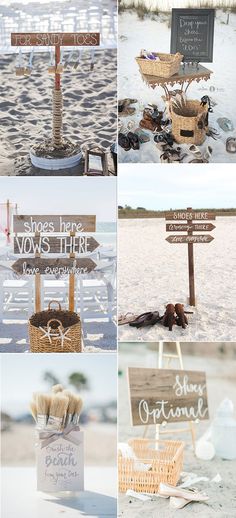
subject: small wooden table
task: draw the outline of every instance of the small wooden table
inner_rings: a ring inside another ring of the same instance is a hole
[[[170,87],[172,87],[175,85],[180,85],[181,92],[186,92],[190,85],[193,81],[199,82],[202,80],[209,81],[212,71],[206,68],[199,64],[197,69],[196,65],[194,65],[185,63],[185,65],[181,65],[178,74],[173,75],[169,78],[165,78],[157,76],[147,75],[143,74],[140,72],[143,80],[148,86],[154,89],[158,86],[163,87],[167,99],[170,99],[171,93]]]

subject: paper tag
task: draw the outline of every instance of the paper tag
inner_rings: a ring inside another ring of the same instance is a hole
[[[77,445],[61,437],[41,449],[41,442],[37,447],[37,490],[47,492],[74,491],[84,491],[84,447],[83,432],[80,431],[72,432],[67,436],[75,439],[79,444]]]

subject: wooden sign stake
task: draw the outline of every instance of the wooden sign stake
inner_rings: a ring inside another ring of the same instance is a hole
[[[41,311],[41,275],[40,273],[36,273],[35,278],[35,311],[36,313]],[[40,233],[36,231],[35,236],[36,237],[40,237]],[[35,255],[35,257],[40,257],[40,253],[36,252]]]
[[[69,274],[69,311],[70,311],[74,312],[75,308],[75,274],[71,273],[73,274]],[[74,258],[75,257],[75,253],[70,253],[69,256],[70,258]],[[76,235],[75,234],[74,232],[70,232],[70,236],[72,237]]]
[[[92,47],[100,45],[100,33],[11,33],[11,45],[16,47],[41,46],[54,46],[55,50],[55,72],[52,66],[52,73],[55,73],[53,96],[53,123],[52,140],[54,147],[60,147],[62,143],[62,117],[63,101],[61,88],[60,67],[60,50],[61,46],[65,46]]]
[[[189,279],[189,302],[190,306],[194,306],[196,305],[195,296],[195,287],[194,266],[194,256],[193,243],[188,243],[188,259]],[[192,231],[188,231],[188,235],[193,235]],[[187,208],[188,212],[192,210],[192,208]]]
[[[189,285],[189,302],[190,306],[196,306],[195,289],[194,262],[194,252],[193,245],[198,243],[200,244],[209,243],[215,238],[208,234],[196,234],[192,232],[206,232],[214,230],[216,227],[207,221],[211,219],[215,220],[215,214],[205,211],[194,211],[190,206],[185,210],[167,211],[165,218],[167,221],[174,220],[176,223],[168,223],[166,226],[166,232],[187,232],[187,234],[181,235],[180,234],[167,236],[166,240],[172,244],[182,244],[180,243],[188,244],[188,263]],[[186,224],[182,222],[186,220]]]

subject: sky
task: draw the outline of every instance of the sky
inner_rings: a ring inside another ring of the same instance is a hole
[[[109,222],[116,221],[116,208],[117,204],[116,195],[116,178],[108,177],[99,177],[95,179],[92,177],[57,177],[0,177],[0,203],[5,203],[7,199],[18,204],[18,214],[29,214],[96,214],[98,222]]]
[[[161,171],[158,171],[158,164],[121,164],[119,167],[118,186],[118,204],[122,206],[129,205],[135,208],[139,206],[149,209],[158,210],[162,210],[192,207],[195,208],[229,208],[236,207],[236,165],[232,164],[194,164],[194,167],[187,164],[173,164],[162,166]]]
[[[29,355],[21,354],[6,354],[0,355],[1,373],[1,390],[2,410],[16,416],[29,411],[29,404],[33,392],[38,391],[48,391],[48,385],[43,381],[42,376],[45,371],[50,371],[59,377],[61,382],[66,382],[68,374],[76,371],[83,372],[88,378],[91,391],[81,393],[85,407],[91,403],[105,403],[112,400],[116,400],[117,380],[117,362],[115,354],[52,354]]]

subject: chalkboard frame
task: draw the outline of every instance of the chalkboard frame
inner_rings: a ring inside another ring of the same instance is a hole
[[[208,9],[202,8],[196,9],[192,9],[184,8],[186,9],[178,8],[173,8],[172,11],[171,34],[171,53],[182,52],[180,48],[178,48],[178,30],[177,28],[179,17],[187,14],[192,16],[195,15],[198,17],[203,16],[208,16],[208,47],[206,52],[206,56],[202,57],[202,56],[198,59],[194,56],[188,55],[183,57],[183,62],[204,62],[209,63],[213,61],[213,55],[214,33],[214,29],[215,9]]]

